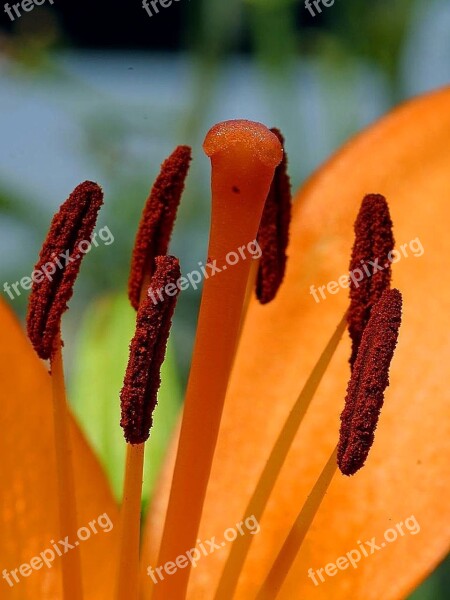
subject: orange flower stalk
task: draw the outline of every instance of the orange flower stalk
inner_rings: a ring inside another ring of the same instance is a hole
[[[208,482],[226,392],[240,331],[240,323],[250,270],[250,261],[241,260],[219,276],[208,278],[205,282],[186,397],[177,456],[158,564],[163,564],[195,545],[202,508]],[[240,249],[256,238],[264,205],[276,168],[282,158],[282,147],[277,137],[262,125],[246,121],[229,121],[212,127],[205,140],[204,149],[212,163],[212,211],[208,261],[219,266],[226,265],[226,256],[231,251]],[[183,597],[188,581],[190,569],[188,565],[154,589],[154,598]]]
[[[404,105],[349,143],[305,184],[295,201],[285,277],[274,301],[264,306],[252,299],[236,351],[248,276],[248,261],[242,261],[206,282],[180,442],[174,441],[143,535],[140,585],[142,598],[159,597],[177,600],[221,597],[241,600],[258,597],[317,600],[358,598],[400,600],[407,596],[447,552],[450,538],[449,483],[446,473],[450,456],[447,389],[440,364],[447,358],[450,290],[442,277],[450,251],[447,232],[450,150],[450,92],[449,88]],[[61,562],[22,576],[18,567],[43,550],[58,530],[54,516],[57,504],[55,444],[50,427],[52,410],[50,380],[8,309],[0,303],[3,342],[0,346],[0,374],[4,391],[4,434],[0,438],[5,482],[1,506],[3,578],[12,599],[62,597]],[[374,397],[355,380],[360,371],[371,376],[370,361],[376,355],[386,367],[399,321],[399,296],[395,290],[387,291],[378,304],[372,302],[353,372],[340,461],[345,470],[365,460],[365,466],[349,479],[335,469],[340,417],[350,370],[351,340],[343,334],[348,306],[348,264],[352,243],[352,230],[360,203],[369,191],[378,191],[388,198],[398,244],[391,278],[404,297],[402,325],[374,445],[368,455],[362,434],[377,416],[387,372],[375,391],[376,412],[365,413]],[[281,147],[272,132],[243,124],[243,130],[215,128],[205,144],[213,165],[213,220],[209,256],[221,266],[224,254],[254,239],[275,168],[281,157]],[[116,524],[119,515],[97,461],[72,423],[75,472],[75,492],[81,524],[106,511]],[[80,545],[85,590],[93,600],[113,597],[116,539],[113,531]],[[259,525],[248,545],[228,562],[241,538],[222,545],[224,531],[248,518],[247,507],[254,509]],[[219,548],[202,557],[190,573],[173,561],[215,535]],[[132,511],[122,510],[134,532],[139,531],[139,496],[134,490]],[[137,557],[135,552],[122,572],[135,578]],[[139,461],[134,458],[128,475],[139,483]],[[232,584],[229,596],[224,591],[222,576],[227,569]],[[165,580],[152,581],[148,567],[159,568]],[[353,566],[347,556],[355,548],[361,557]],[[315,302],[310,286],[327,294]],[[380,550],[362,552],[374,538]],[[386,531],[395,534],[395,542],[382,537]],[[248,226],[249,238],[243,239],[241,226]],[[388,327],[388,337],[381,335],[378,327]],[[423,313],[433,314],[424,327]],[[416,523],[414,531],[404,523]]]

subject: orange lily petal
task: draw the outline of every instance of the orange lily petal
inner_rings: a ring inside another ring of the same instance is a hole
[[[311,600],[362,598],[369,600],[404,598],[434,567],[448,550],[450,538],[450,483],[447,474],[450,457],[450,429],[448,417],[448,386],[443,368],[449,359],[450,287],[448,283],[450,195],[450,87],[405,104],[350,142],[314,175],[301,190],[295,206],[286,279],[275,302],[263,307],[253,301],[243,335],[227,399],[199,537],[223,539],[223,531],[239,522],[275,440],[306,379],[348,305],[348,290],[342,290],[317,304],[310,293],[310,286],[326,285],[347,272],[353,237],[353,222],[365,193],[382,193],[388,198],[398,247],[418,237],[426,252],[416,257],[408,247],[409,256],[393,265],[393,284],[404,296],[404,314],[398,346],[392,365],[390,382],[373,449],[362,471],[350,479],[337,473],[278,598]],[[350,342],[345,336],[302,424],[253,542],[235,598],[252,598],[263,581],[306,498],[336,444],[349,370]],[[308,568],[321,569],[374,536],[381,542],[385,531],[414,515],[421,531],[413,536],[405,527],[406,534],[360,561],[355,569],[350,566],[316,585],[308,577]],[[227,546],[202,559],[192,573],[188,597],[197,600],[212,598],[228,552]],[[166,475],[147,527],[148,547],[143,563],[155,566],[152,546],[157,541],[170,478]]]
[[[50,378],[43,364],[36,356],[14,315],[4,302],[0,300],[0,321],[1,325],[0,358],[1,413],[2,431],[0,438],[1,472],[3,481],[0,493],[0,520],[1,524],[0,569],[11,572],[48,549],[52,550],[51,539],[58,543],[61,538],[58,523],[56,492],[56,467],[55,463]],[[79,527],[90,527],[89,523],[105,513],[114,525],[110,532],[107,518],[101,518],[104,530],[97,524],[97,535],[92,532],[88,540],[80,542],[85,591],[90,599],[112,597],[109,587],[112,580],[110,567],[115,538],[115,527],[118,523],[118,511],[101,468],[76,424],[72,420],[72,432]],[[1,582],[1,597],[36,600],[36,598],[55,599],[61,598],[61,559],[56,556],[51,568],[35,560],[35,565],[41,564],[38,570],[23,567],[23,574],[17,573],[18,583],[11,574],[12,588],[4,578]],[[64,544],[58,546],[64,553]]]

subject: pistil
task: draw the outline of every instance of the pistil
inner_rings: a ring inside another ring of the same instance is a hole
[[[158,563],[162,564],[173,559],[195,545],[222,414],[223,404],[237,344],[251,261],[242,259],[234,265],[227,265],[226,256],[231,251],[237,252],[256,238],[264,205],[276,168],[282,158],[282,148],[278,138],[263,125],[247,121],[231,121],[215,125],[207,135],[204,148],[212,163],[212,216],[208,258],[220,267],[226,266],[227,270],[205,281],[190,375],[186,396],[178,450],[161,548]],[[190,570],[188,566],[154,587],[153,600],[185,598]]]

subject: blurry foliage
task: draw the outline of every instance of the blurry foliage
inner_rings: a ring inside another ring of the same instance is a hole
[[[348,53],[374,61],[389,75],[393,84],[395,84],[400,53],[408,27],[413,3],[409,0],[378,0],[374,2],[370,0],[346,0],[339,3],[339,10],[335,11],[335,23],[333,28]]]
[[[263,63],[270,68],[283,69],[291,63],[298,53],[300,33],[296,29],[296,10],[297,4],[296,0],[247,0],[247,4],[250,27],[255,53]]]
[[[40,220],[40,212],[37,206],[33,206],[22,197],[19,192],[0,182],[0,213],[9,216],[14,217],[30,227],[36,226],[36,219]]]
[[[16,21],[14,28],[14,36],[2,36],[0,31],[0,51],[11,58],[17,66],[23,68],[29,73],[33,71],[40,72],[51,69],[51,60],[48,53],[62,40],[62,34],[54,11],[45,5],[38,11],[34,11],[32,15],[26,14]]]
[[[449,596],[450,584],[450,556],[442,563],[426,581],[409,596],[408,600],[447,600]]]

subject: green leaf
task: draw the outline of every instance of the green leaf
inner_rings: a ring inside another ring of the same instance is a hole
[[[129,344],[134,333],[136,313],[132,310],[127,299],[123,295],[105,298],[95,302],[88,310],[81,323],[77,338],[74,365],[70,378],[70,396],[73,409],[81,425],[104,467],[115,495],[120,501],[122,492],[126,446],[120,424],[120,404],[119,395],[122,385],[128,358]],[[170,342],[162,371],[162,383],[158,398],[158,406],[155,411],[154,426],[146,446],[144,474],[143,503],[147,503],[149,499],[166,451],[168,442],[176,422],[181,402],[181,392]]]

